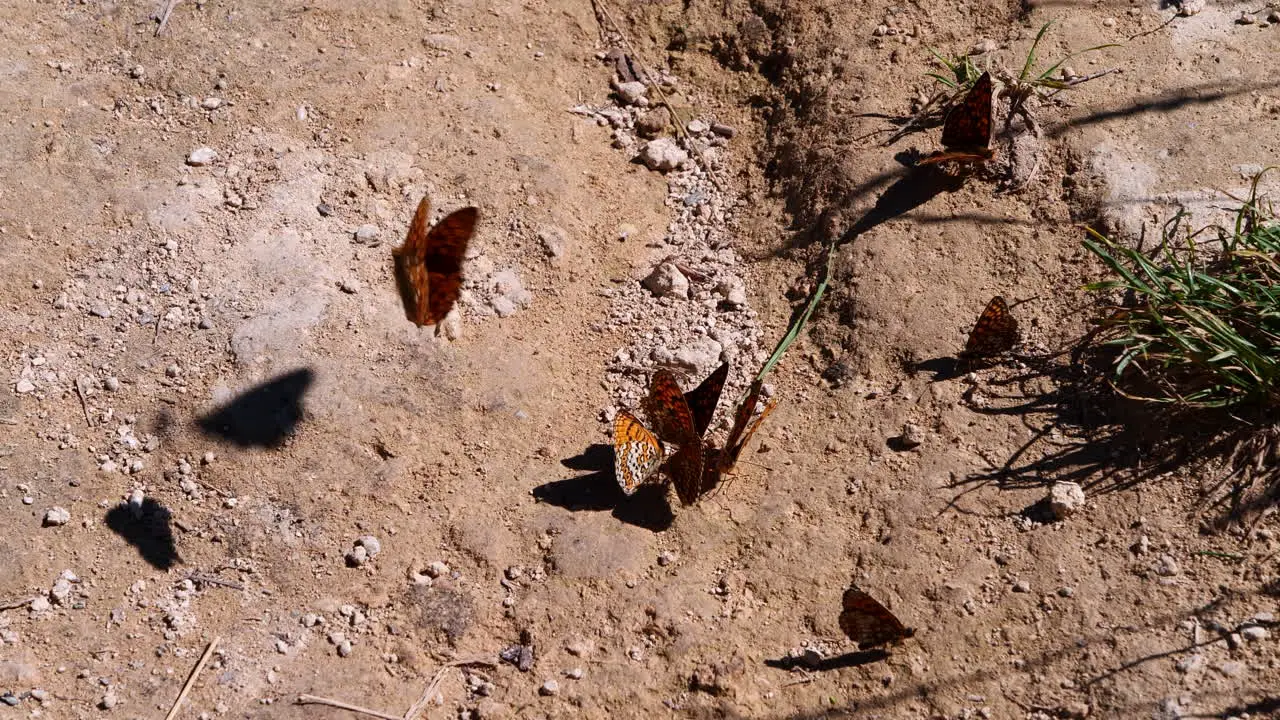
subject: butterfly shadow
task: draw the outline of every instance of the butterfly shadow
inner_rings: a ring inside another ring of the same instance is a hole
[[[891,653],[882,648],[855,651],[824,658],[815,663],[806,662],[802,657],[785,657],[774,659],[765,659],[764,664],[769,667],[786,670],[803,670],[821,672],[866,665],[887,659]]]
[[[219,437],[241,447],[280,447],[295,431],[303,417],[302,398],[315,380],[315,372],[308,368],[300,368],[258,385],[242,393],[225,405],[199,418],[198,425],[205,435]]]
[[[597,443],[591,445],[578,455],[562,460],[561,464],[570,469],[588,471],[588,474],[548,482],[533,489],[534,499],[575,512],[594,511],[612,511],[612,516],[623,522],[657,532],[668,529],[674,523],[674,514],[667,499],[666,484],[643,484],[630,496],[626,495],[616,481],[613,466],[613,449],[611,445]]]
[[[104,521],[111,530],[135,547],[146,562],[158,570],[167,570],[180,561],[171,527],[171,513],[167,508],[152,498],[145,498],[140,505],[134,506],[127,502],[118,504],[106,513]]]

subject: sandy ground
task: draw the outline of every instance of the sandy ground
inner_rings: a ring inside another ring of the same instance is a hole
[[[1275,717],[1280,711],[1278,516],[1232,524],[1213,503],[1214,464],[1159,464],[1065,375],[1013,361],[962,374],[949,361],[991,295],[1013,298],[1029,352],[1049,353],[1081,335],[1093,305],[1078,288],[1101,271],[1080,245],[1082,222],[1136,236],[1184,204],[1206,213],[1280,155],[1280,15],[1256,4],[1216,3],[1165,25],[1176,9],[1130,4],[643,3],[607,6],[703,150],[663,173],[634,160],[647,141],[633,125],[650,111],[617,99],[616,32],[588,2],[180,2],[157,37],[154,2],[9,3],[0,30],[0,230],[6,387],[0,398],[0,717],[164,717],[209,642],[218,641],[178,717],[344,718],[350,711],[294,703],[302,693],[330,697],[402,717],[447,662],[485,661],[443,673],[422,717],[1022,718]],[[695,382],[722,358],[733,365],[723,416],[813,286],[822,243],[841,237],[831,291],[769,383],[778,403],[728,487],[688,508],[659,485],[625,498],[614,483],[608,419],[637,403],[650,370],[673,365]],[[997,162],[973,177],[924,185],[899,162],[904,151],[936,148],[935,128],[882,147],[884,131],[930,88],[927,45],[1016,73],[1037,30],[1050,19],[1040,67],[1087,46],[1122,43],[1068,62],[1078,75],[1120,69],[1034,107],[1040,139],[998,144]],[[423,193],[440,213],[475,204],[482,212],[452,339],[404,320],[389,258]],[[858,653],[837,627],[841,592],[854,579],[917,631],[887,653]],[[1087,502],[1057,522],[1041,512],[1051,483],[1080,482]],[[688,287],[640,282],[665,262]]]

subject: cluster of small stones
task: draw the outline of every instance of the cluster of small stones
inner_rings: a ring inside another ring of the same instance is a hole
[[[607,382],[617,403],[603,409],[601,418],[610,422],[620,408],[635,408],[646,391],[648,372],[657,367],[668,367],[685,376],[688,390],[724,360],[733,367],[725,394],[729,398],[767,357],[761,350],[757,313],[749,307],[734,242],[736,194],[715,176],[725,163],[726,148],[736,133],[733,127],[693,118],[676,138],[666,134],[675,120],[669,110],[654,98],[656,85],[672,90],[679,82],[668,74],[651,81],[614,82],[615,103],[599,107],[577,106],[571,111],[612,128],[612,144],[651,170],[666,174],[671,219],[664,238],[654,246],[656,264],[639,272],[632,282],[600,291],[611,299],[608,319],[595,328],[602,332],[624,331],[626,340],[607,367]],[[625,225],[619,229],[617,241],[635,243],[638,230]],[[601,59],[613,59],[614,54],[601,54]]]

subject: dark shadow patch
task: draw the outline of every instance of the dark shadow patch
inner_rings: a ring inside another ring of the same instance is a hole
[[[242,447],[279,447],[293,434],[303,417],[302,398],[315,379],[315,374],[310,368],[302,368],[268,381],[240,394],[228,404],[198,420],[199,427],[206,435],[219,437]]]
[[[929,382],[943,382],[952,380],[962,376],[967,372],[966,365],[955,357],[940,357],[922,361],[911,366],[910,371],[915,372],[927,372],[933,374]]]
[[[135,548],[147,563],[160,570],[168,570],[181,560],[178,555],[171,527],[171,512],[154,499],[145,498],[140,506],[133,506],[128,503],[122,503],[114,507],[106,513],[104,520],[109,528]]]
[[[795,669],[822,672],[845,668],[861,666],[882,661],[888,658],[890,653],[882,648],[878,648],[862,651],[856,651],[824,658],[815,664],[807,664],[802,658],[788,657],[763,660],[766,666],[790,671]]]
[[[545,483],[533,489],[535,499],[575,512],[588,511],[612,511],[612,515],[620,521],[656,532],[668,529],[674,521],[674,514],[667,499],[667,484],[647,484],[640,487],[630,497],[624,493],[615,478],[613,467],[613,449],[611,445],[593,444],[579,455],[560,461],[567,468],[593,471],[588,474]]]

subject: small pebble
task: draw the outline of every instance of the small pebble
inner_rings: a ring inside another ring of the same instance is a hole
[[[209,147],[203,147],[195,150],[188,156],[186,163],[191,166],[200,167],[208,165],[215,161],[219,154],[213,149]]]
[[[580,668],[573,668],[566,671],[565,674],[566,677],[577,680],[581,679],[584,675],[584,671]]]
[[[427,575],[434,579],[448,574],[450,570],[449,566],[444,562],[437,560],[429,564],[426,570]]]
[[[118,378],[114,376],[110,376],[105,379],[103,384],[105,389],[111,392],[119,391],[120,382]]]
[[[689,157],[687,152],[673,139],[668,137],[661,137],[646,143],[637,158],[649,169],[663,172],[676,169],[688,162]]]
[[[1020,593],[1028,593],[1032,590],[1029,582],[1025,580],[1017,580],[1013,586],[1013,592]]]
[[[924,430],[918,425],[914,423],[905,423],[900,438],[903,448],[910,449],[920,446],[924,441]]]
[[[350,640],[344,639],[337,644],[337,652],[339,656],[345,658],[351,655],[352,651],[352,644]]]
[[[713,123],[710,127],[711,132],[722,137],[730,139],[734,137],[737,132],[735,128],[725,124],[717,123]]]
[[[1048,499],[1051,512],[1057,520],[1062,520],[1074,514],[1084,506],[1085,502],[1084,490],[1077,482],[1055,482],[1050,490]]]
[[[213,97],[207,97],[201,103],[201,108],[207,110],[214,110],[222,106],[224,102],[221,98]]]
[[[354,238],[356,243],[374,246],[379,244],[380,230],[377,226],[370,224],[361,225],[361,226],[354,231]]]
[[[26,394],[35,390],[35,385],[30,381],[26,379],[20,379],[15,386],[15,391],[19,394]]]
[[[1156,571],[1156,573],[1164,577],[1169,577],[1176,576],[1179,572],[1179,566],[1172,556],[1166,554],[1159,556]]]
[[[1058,589],[1058,595],[1062,597],[1067,598],[1073,597],[1074,593],[1074,588],[1067,586],[1065,586]]]
[[[657,561],[660,566],[667,566],[674,562],[676,558],[675,553],[668,551],[663,551],[658,556]]]
[[[1104,27],[1111,28],[1115,27],[1117,23],[1116,19],[1108,17],[1101,22]]]
[[[553,679],[549,679],[543,683],[539,691],[543,696],[553,696],[559,693],[559,685],[557,681]]]
[[[214,452],[208,451],[203,454],[201,462],[205,465],[209,465],[212,464],[216,457]]]
[[[0,702],[10,706],[16,706],[20,703],[20,699],[7,691],[4,694],[0,695]]]
[[[104,694],[98,705],[100,709],[109,710],[115,707],[118,703],[118,698],[114,690],[115,689],[108,689]]]
[[[691,121],[685,126],[689,133],[696,135],[702,134],[709,131],[710,127],[705,121],[696,119]]]
[[[339,282],[339,286],[342,291],[349,294],[355,294],[359,292],[362,286],[359,280],[354,278],[344,278]]]
[[[355,546],[364,548],[370,558],[374,557],[380,552],[381,548],[380,541],[376,537],[369,535],[359,537],[355,542]]]
[[[1251,641],[1259,641],[1267,639],[1269,633],[1266,628],[1259,626],[1250,626],[1241,630],[1241,636],[1245,639]]]
[[[647,92],[647,87],[643,82],[633,81],[634,82],[615,83],[614,88],[623,104],[628,105],[638,105],[644,99]]]
[[[89,313],[93,316],[101,318],[109,318],[111,315],[111,311],[109,307],[102,303],[94,303],[90,308]]]
[[[71,518],[70,512],[63,508],[54,506],[47,511],[43,520],[44,527],[53,527],[65,525]]]

